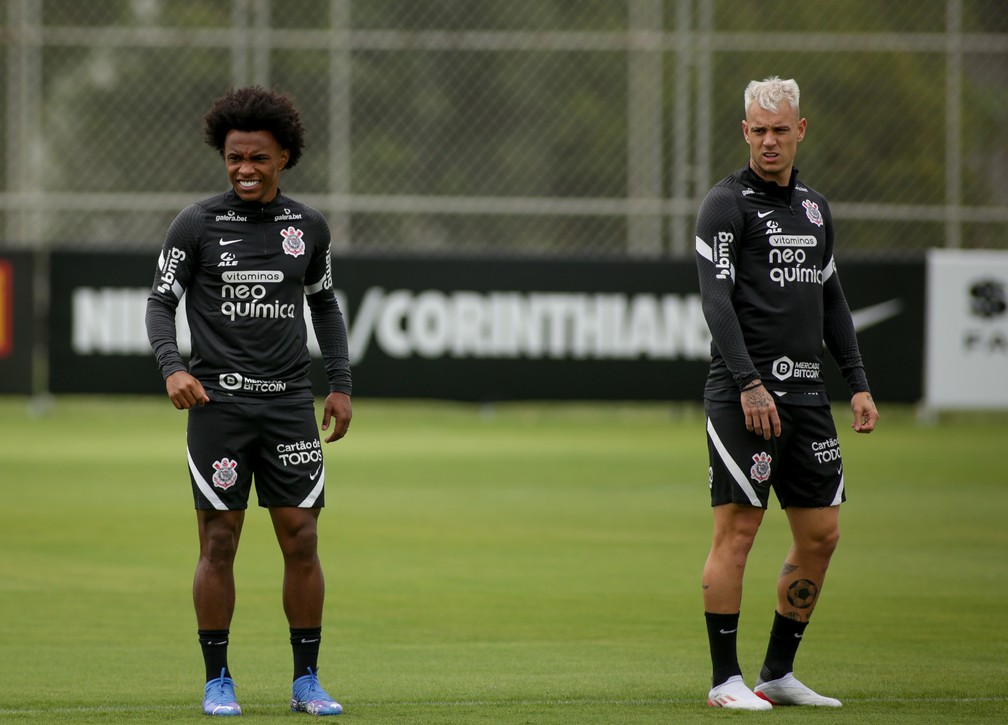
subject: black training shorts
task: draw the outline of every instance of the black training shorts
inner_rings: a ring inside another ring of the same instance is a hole
[[[265,507],[321,508],[324,504],[325,471],[320,440],[312,403],[271,403],[212,402],[189,409],[187,435],[188,463],[196,509],[240,510],[247,509],[253,478],[259,505]]]
[[[816,508],[838,505],[846,499],[842,462],[835,423],[829,406],[810,406],[777,404],[782,430],[780,437],[768,440],[746,430],[744,414],[740,403],[705,400],[710,467],[709,472],[712,506],[731,503],[767,508],[771,486],[783,508],[798,507]]]

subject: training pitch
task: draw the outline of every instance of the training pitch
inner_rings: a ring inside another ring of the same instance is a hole
[[[1008,636],[1002,620],[1008,609],[1008,414],[943,416],[936,425],[918,426],[911,409],[881,405],[882,421],[872,436],[855,435],[843,404],[835,405],[849,498],[841,513],[842,539],[796,663],[796,674],[813,688],[845,702],[839,711],[787,709],[741,714],[706,707],[710,673],[699,580],[711,533],[702,411],[696,406],[532,404],[481,406],[360,399],[348,438],[326,446],[327,506],[320,521],[320,552],[328,586],[319,679],[347,709],[337,723],[698,723],[731,720],[784,723],[968,723],[1008,721]],[[17,396],[0,401],[0,722],[208,722],[199,709],[204,680],[190,598],[197,535],[185,462],[185,417],[162,398],[58,398],[44,405]],[[238,598],[229,657],[247,722],[290,723],[309,717],[288,712],[292,660],[280,597],[281,564],[266,512],[254,507],[246,519],[236,572]],[[749,561],[739,641],[742,669],[752,685],[766,646],[774,603],[774,584],[787,547],[786,519],[773,503]]]

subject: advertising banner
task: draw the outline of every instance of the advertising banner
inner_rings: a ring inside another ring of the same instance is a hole
[[[926,405],[932,409],[981,409],[1008,408],[1008,251],[950,250],[930,250],[927,261],[927,320]]]
[[[346,317],[355,396],[404,397],[480,401],[528,399],[569,400],[700,400],[709,362],[710,338],[700,304],[695,264],[691,261],[594,261],[334,257],[333,273],[338,299]],[[54,255],[50,386],[54,392],[102,392],[163,393],[163,384],[154,366],[143,324],[145,300],[154,278],[156,255]],[[844,285],[863,339],[863,350],[876,397],[911,400],[921,397],[920,356],[923,343],[923,265],[845,265]],[[312,370],[317,393],[325,394],[325,376],[319,359]],[[848,395],[837,373],[827,381],[844,400]],[[180,314],[180,342],[188,343],[187,323]],[[310,350],[319,357],[309,325]]]
[[[925,305],[925,264],[923,260],[907,262],[848,261],[838,265],[838,271],[852,315],[863,360],[873,396],[880,407],[889,402],[915,403],[921,400],[923,392],[921,363],[924,345]],[[830,396],[837,408],[851,396],[831,356],[827,355],[823,373]]]
[[[32,364],[35,341],[34,330],[33,280],[34,274],[33,258],[30,253],[0,254],[0,393],[14,393],[27,394],[32,392]]]
[[[49,386],[52,393],[164,393],[164,384],[153,363],[153,355],[147,342],[144,321],[146,298],[153,282],[157,259],[157,250],[150,255],[123,253],[53,252],[50,261],[50,279]]]

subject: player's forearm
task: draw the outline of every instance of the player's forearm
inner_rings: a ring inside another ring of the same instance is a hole
[[[313,326],[326,369],[330,392],[339,392],[349,395],[352,391],[352,381],[350,368],[347,335],[345,321],[334,299],[332,303],[311,308]]]
[[[148,299],[145,315],[145,325],[149,342],[154,353],[157,364],[162,376],[166,378],[174,372],[187,370],[177,345],[174,310],[166,307],[153,296]]]
[[[852,394],[870,391],[850,310],[838,280],[834,276],[824,287],[824,340],[828,349],[836,361],[841,372],[849,387]]]
[[[753,363],[746,347],[744,337],[736,314],[729,300],[716,293],[702,295],[702,306],[707,323],[712,335],[713,343],[724,360],[735,382],[741,389],[760,376]]]

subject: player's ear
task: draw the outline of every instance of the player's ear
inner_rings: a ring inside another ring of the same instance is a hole
[[[805,135],[807,126],[807,118],[801,118],[798,124],[798,141],[802,141]]]
[[[280,158],[279,169],[281,170],[285,168],[290,156],[289,150],[283,149]]]

